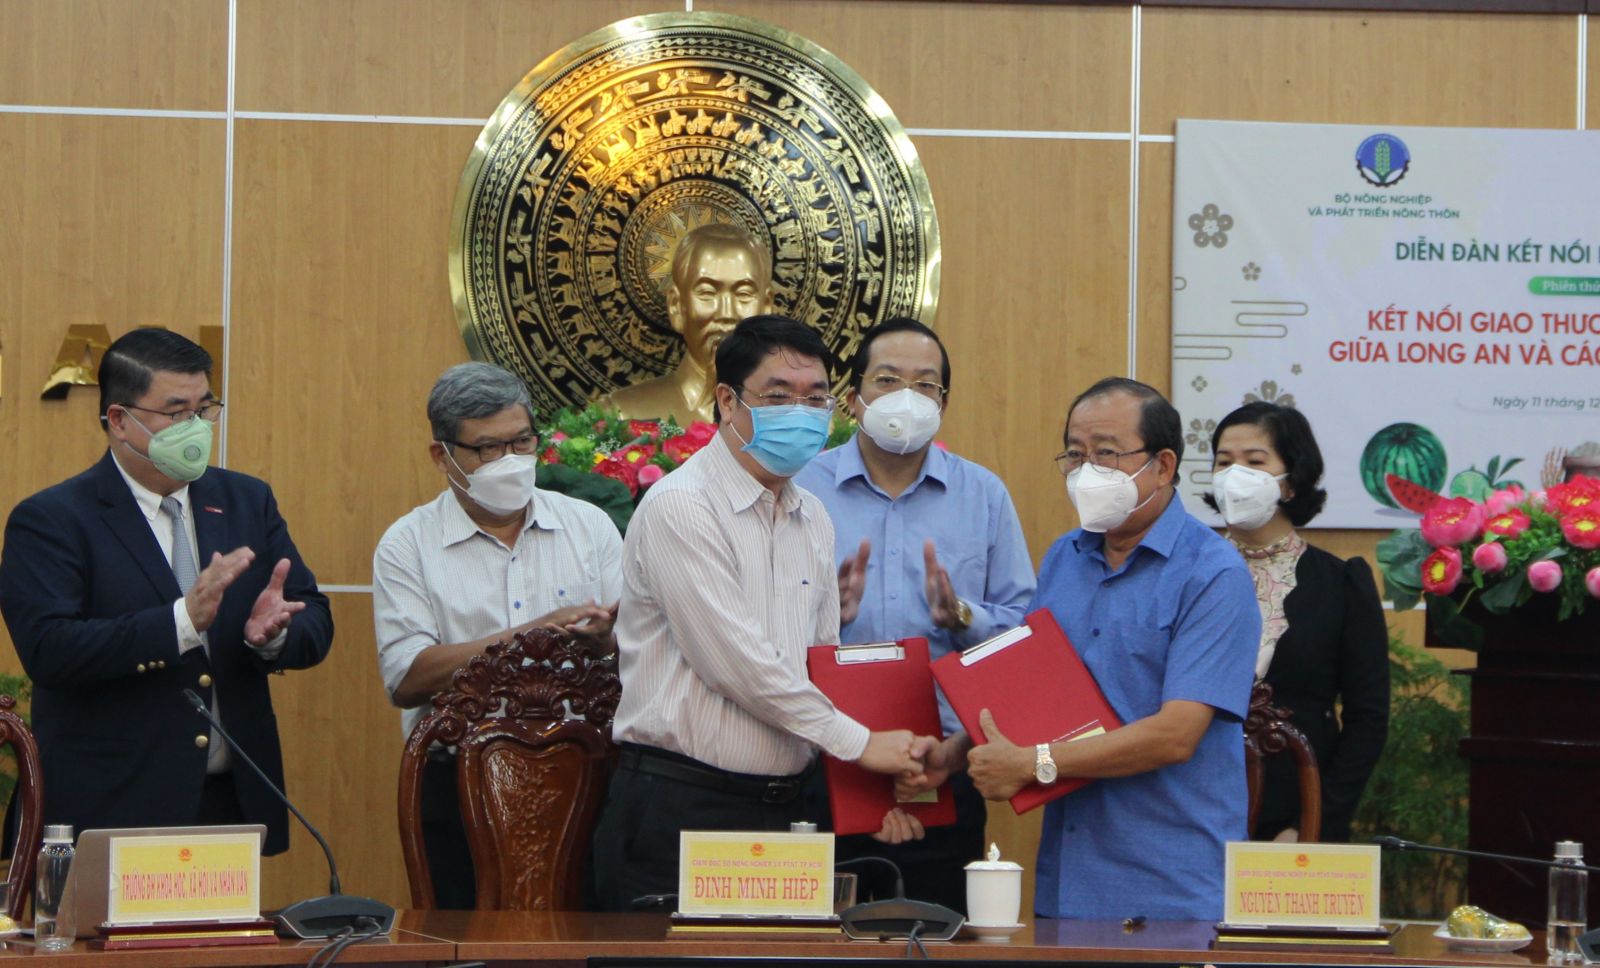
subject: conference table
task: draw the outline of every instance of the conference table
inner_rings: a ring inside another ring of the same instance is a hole
[[[797,961],[826,961],[839,968],[923,957],[903,941],[851,941],[839,935],[801,936],[706,935],[670,936],[666,915],[551,912],[402,911],[391,936],[345,948],[336,964],[416,968],[482,962],[494,968],[776,968]],[[1212,927],[1206,923],[1152,922],[1130,933],[1117,923],[1041,920],[1032,920],[1008,940],[999,942],[961,938],[949,943],[925,943],[929,960],[966,962],[976,967],[1035,962],[1076,965],[1197,966],[1201,965],[1522,966],[1545,963],[1542,935],[1518,952],[1493,954],[1453,951],[1431,935],[1436,924],[1408,924],[1401,929],[1392,952],[1309,949],[1290,951],[1211,951]],[[27,958],[48,958],[52,968],[201,968],[205,966],[270,966],[307,964],[325,942],[281,941],[274,945],[99,952],[81,941],[69,952],[44,953],[19,942],[0,942],[0,963]]]

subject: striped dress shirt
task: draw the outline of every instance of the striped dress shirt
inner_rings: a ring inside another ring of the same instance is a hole
[[[630,523],[624,544],[622,593],[617,633],[623,691],[613,728],[615,739],[669,750],[729,771],[767,775],[795,774],[807,768],[815,746],[846,760],[858,759],[866,747],[869,730],[838,710],[810,683],[806,670],[806,652],[811,645],[838,643],[839,607],[832,524],[817,497],[788,483],[777,497],[743,469],[720,432],[707,446],[650,489]]]
[[[432,646],[470,641],[508,630],[563,607],[594,602],[607,606],[619,600],[622,540],[609,516],[594,505],[557,493],[537,490],[514,548],[481,531],[448,488],[430,503],[417,507],[391,525],[376,548],[373,565],[375,627],[381,675],[391,698],[422,651]],[[402,732],[406,737],[431,707],[427,704],[401,711]]]

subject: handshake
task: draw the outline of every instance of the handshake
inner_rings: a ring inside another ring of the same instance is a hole
[[[896,800],[909,801],[942,785],[952,772],[965,768],[966,754],[970,746],[963,732],[942,741],[931,736],[918,736],[907,730],[872,732],[865,749],[856,764],[870,771],[894,776]],[[922,839],[925,831],[918,819],[897,808],[886,814],[882,829],[872,836],[879,841],[892,844]]]

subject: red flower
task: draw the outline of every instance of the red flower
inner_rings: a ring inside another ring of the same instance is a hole
[[[1423,589],[1433,595],[1447,595],[1453,592],[1459,583],[1462,575],[1462,559],[1459,551],[1452,547],[1439,547],[1421,564]]]
[[[613,452],[612,457],[638,467],[642,465],[655,455],[657,449],[654,445],[644,444],[634,444]]]
[[[612,457],[608,457],[595,464],[593,469],[594,473],[622,482],[628,489],[631,496],[637,496],[639,489],[637,470],[634,465],[628,463]]]
[[[652,437],[660,434],[661,430],[659,423],[654,421],[636,420],[629,420],[628,425],[628,431],[634,438],[647,437]]]
[[[697,450],[709,443],[718,431],[718,425],[709,422],[695,421],[686,428],[683,435],[693,442]]]
[[[1580,549],[1592,549],[1600,547],[1600,504],[1587,504],[1570,511],[1561,518],[1562,532],[1568,543]]]
[[[1466,498],[1450,498],[1436,501],[1424,515],[1421,525],[1421,533],[1428,543],[1437,548],[1461,545],[1476,538],[1482,533],[1484,514],[1482,506]]]
[[[1589,507],[1600,505],[1600,481],[1580,474],[1571,480],[1548,488],[1546,492],[1547,505],[1554,513],[1561,515]]]
[[[700,448],[685,435],[681,434],[662,441],[660,450],[677,463],[681,463],[686,460]]]
[[[1423,587],[1429,593],[1439,595],[1447,595],[1454,591],[1462,576],[1462,559],[1458,550],[1452,547],[1442,547],[1435,550],[1421,565]]]
[[[550,464],[555,464],[560,462],[560,457],[558,449],[554,446],[548,446],[541,454],[539,459],[541,463]]]
[[[1519,508],[1508,508],[1489,518],[1485,523],[1485,530],[1494,534],[1509,538],[1513,538],[1519,535],[1529,527],[1531,522],[1527,514]]]
[[[666,474],[665,470],[656,464],[650,463],[642,466],[638,469],[637,480],[641,489],[648,487],[660,480]]]

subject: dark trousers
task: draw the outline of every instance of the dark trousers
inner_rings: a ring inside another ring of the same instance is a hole
[[[882,843],[865,834],[838,837],[836,847],[836,863],[855,858],[873,856],[887,858],[901,869],[906,897],[938,903],[964,914],[966,910],[965,864],[982,858],[985,848],[986,804],[965,772],[951,775],[949,783],[957,808],[957,822],[953,825],[927,828],[924,839],[896,845]],[[858,874],[857,902],[893,898],[894,876],[884,865],[868,862],[846,866],[844,870]]]
[[[217,774],[207,774],[203,784],[201,797],[196,816],[196,825],[235,825],[247,822],[237,796],[233,772],[226,772]]]
[[[421,791],[422,835],[437,909],[469,910],[476,908],[475,875],[458,795],[456,757],[440,749],[429,753],[423,768]]]
[[[807,796],[808,772],[789,777],[770,777],[726,772],[672,752],[625,743],[595,833],[590,857],[589,890],[591,907],[605,911],[635,911],[635,900],[653,895],[676,894],[678,883],[679,835],[682,830],[747,830],[788,831],[790,823],[814,818],[814,804]]]

